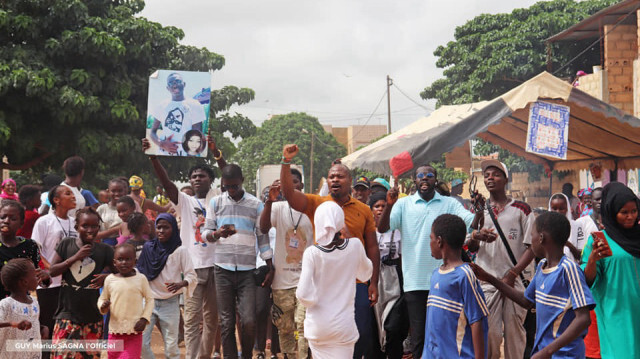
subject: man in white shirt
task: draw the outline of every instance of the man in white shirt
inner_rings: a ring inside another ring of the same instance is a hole
[[[185,342],[187,358],[211,358],[214,346],[218,321],[218,317],[214,273],[214,245],[206,241],[201,234],[205,223],[207,205],[212,198],[219,194],[218,190],[212,189],[211,185],[215,178],[215,174],[212,168],[204,164],[195,165],[189,171],[189,182],[195,192],[195,196],[190,196],[180,190],[171,182],[166,171],[156,156],[149,156],[157,176],[165,190],[167,198],[175,205],[176,213],[181,219],[181,229],[180,234],[183,246],[186,246],[197,275],[197,285],[191,297],[186,298],[184,310],[185,322]],[[219,167],[223,168],[226,164],[221,151],[217,149],[214,142],[209,140],[209,148]],[[151,145],[147,139],[143,139],[143,152]]]
[[[260,228],[263,233],[267,233],[272,226],[276,229],[276,240],[274,248],[274,260],[275,274],[272,288],[274,311],[280,316],[274,316],[274,323],[278,329],[281,351],[290,358],[295,358],[296,343],[294,332],[297,328],[298,334],[298,358],[308,358],[308,344],[304,336],[304,325],[305,311],[304,307],[297,299],[295,295],[302,268],[302,256],[305,249],[313,244],[313,226],[307,215],[294,209],[285,201],[277,201],[280,194],[280,185],[278,180],[271,186],[265,206],[260,218]],[[302,175],[297,169],[291,169],[293,184],[296,190],[302,191],[304,187],[302,180]]]

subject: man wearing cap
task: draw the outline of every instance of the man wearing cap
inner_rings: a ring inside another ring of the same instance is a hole
[[[371,195],[378,192],[382,192],[386,195],[387,192],[391,187],[389,183],[386,179],[382,178],[375,178],[371,183]]]
[[[371,193],[370,187],[370,183],[367,177],[363,176],[357,177],[357,179],[355,184],[353,188],[353,197],[364,204],[368,205],[368,201]]]
[[[454,179],[451,183],[451,187],[450,196],[455,199],[463,205],[465,209],[470,210],[471,206],[471,201],[462,197],[461,194],[463,192],[463,188],[464,182],[462,179]]]
[[[424,165],[417,168],[413,177],[417,190],[415,194],[398,199],[398,187],[391,188],[387,194],[387,204],[381,216],[378,226],[378,232],[385,233],[390,229],[394,230],[399,229],[402,235],[402,269],[404,280],[403,285],[410,323],[411,347],[414,358],[420,358],[423,352],[425,331],[427,298],[429,294],[431,274],[442,262],[431,256],[430,240],[431,226],[434,220],[441,214],[453,214],[462,218],[468,227],[476,227],[481,217],[479,213],[475,216],[464,208],[459,202],[452,198],[440,195],[436,190],[438,186],[437,171],[432,166]]]
[[[532,250],[529,248],[531,232],[535,220],[533,212],[528,204],[508,197],[505,190],[509,176],[508,168],[498,160],[486,160],[481,163],[485,185],[491,196],[484,211],[484,224],[482,229],[493,231],[497,236],[492,238],[479,235],[477,231],[472,232],[468,244],[470,251],[477,251],[476,263],[491,274],[499,278],[509,285],[521,291],[525,289],[519,274],[523,274],[525,279],[530,280],[534,268],[531,264],[534,257]],[[488,358],[496,359],[501,357],[500,350],[501,342],[504,337],[504,358],[522,358],[525,351],[526,339],[526,332],[523,325],[528,311],[501,294],[489,283],[481,283],[489,309]],[[489,210],[493,213],[518,264],[513,263],[495,225]]]

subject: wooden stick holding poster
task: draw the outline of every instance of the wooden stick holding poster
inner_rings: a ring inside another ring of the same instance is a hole
[[[207,147],[206,135],[208,131],[211,87],[211,75],[207,72],[175,71],[170,70],[159,70],[150,75],[149,82],[148,107],[146,126],[146,137],[152,146],[144,153],[150,155],[196,157],[207,157]]]

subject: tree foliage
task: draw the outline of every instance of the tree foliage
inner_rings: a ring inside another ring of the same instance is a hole
[[[239,145],[239,150],[235,157],[242,168],[245,179],[245,188],[250,191],[255,188],[256,172],[259,166],[266,164],[279,164],[282,156],[282,149],[285,144],[296,143],[300,149],[299,154],[294,158],[293,163],[302,165],[304,169],[305,183],[309,186],[310,166],[310,160],[313,161],[313,183],[316,188],[321,178],[327,174],[333,160],[343,157],[346,153],[346,149],[336,141],[335,137],[325,131],[317,119],[305,113],[291,113],[283,115],[277,115],[266,121],[258,128],[255,136],[244,139]],[[314,152],[312,160],[311,156],[311,132],[314,137]]]
[[[438,58],[436,65],[443,70],[444,78],[435,81],[420,94],[423,99],[437,99],[438,106],[443,105],[468,103],[491,99],[506,92],[545,70],[547,66],[547,52],[544,40],[564,30],[600,10],[618,1],[615,0],[587,0],[578,2],[571,0],[540,1],[527,9],[517,9],[509,14],[482,14],[455,29],[455,40],[437,48],[434,53]],[[582,42],[565,42],[552,45],[552,63],[554,69],[558,69],[587,47],[593,40]],[[577,70],[588,69],[593,65],[600,63],[600,49],[597,44],[568,66],[558,72],[557,76],[574,76]]]
[[[0,9],[0,127],[0,150],[8,159],[10,169],[30,169],[33,174],[52,168],[58,169],[65,157],[76,154],[84,157],[87,163],[86,182],[102,186],[112,176],[148,173],[149,164],[140,150],[140,138],[144,136],[148,85],[148,76],[157,69],[202,71],[219,70],[225,65],[225,58],[206,49],[179,44],[184,35],[183,31],[175,27],[166,27],[134,15],[144,8],[143,0],[5,0]],[[219,132],[216,137],[223,151],[231,155],[236,148],[230,140],[222,137],[223,131],[236,138],[252,135],[256,131],[250,120],[241,115],[227,112],[232,105],[247,103],[255,97],[252,90],[230,86],[212,91],[211,129]],[[167,162],[172,175],[179,175],[195,160],[173,159]]]
[[[462,104],[492,99],[508,91],[547,69],[547,52],[545,40],[617,1],[613,0],[587,0],[579,2],[571,0],[540,1],[527,9],[517,9],[509,14],[482,14],[455,29],[455,39],[444,46],[439,46],[434,53],[438,58],[436,65],[443,69],[444,78],[435,81],[420,94],[423,99],[437,99],[437,105]],[[552,43],[552,68],[559,70],[556,76],[573,78],[577,70],[590,68],[594,65],[600,63],[600,48],[597,44],[567,66],[562,67],[593,43],[593,39],[587,41]],[[542,166],[533,163],[511,153],[495,145],[479,140],[474,150],[475,154],[483,155],[498,152],[500,158],[513,172],[528,172],[530,181],[537,181],[545,174]]]

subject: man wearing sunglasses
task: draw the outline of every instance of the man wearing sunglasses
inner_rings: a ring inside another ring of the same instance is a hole
[[[434,220],[441,214],[453,214],[461,217],[469,228],[477,226],[482,214],[475,215],[466,210],[458,201],[453,198],[440,195],[436,190],[438,185],[437,172],[432,166],[424,165],[416,169],[413,178],[417,190],[415,194],[399,199],[397,184],[387,192],[387,205],[382,214],[378,227],[378,232],[385,233],[390,229],[394,230],[399,229],[402,235],[402,266],[404,281],[403,287],[410,319],[411,339],[411,347],[414,358],[421,358],[423,350],[425,331],[427,298],[429,293],[431,273],[442,263],[431,256],[430,241],[431,226]]]
[[[284,145],[280,178],[281,182],[281,191],[293,209],[306,214],[310,219],[314,218],[316,208],[321,204],[327,201],[334,201],[344,210],[346,231],[345,237],[350,238],[356,237],[363,243],[367,256],[373,262],[373,274],[369,283],[356,283],[355,318],[359,334],[359,338],[355,345],[353,358],[360,358],[369,352],[373,335],[371,308],[378,300],[378,290],[377,286],[380,260],[380,256],[373,215],[368,205],[361,202],[351,196],[352,177],[348,168],[343,164],[334,162],[327,175],[327,182],[329,190],[329,195],[323,196],[312,194],[305,194],[294,189],[290,168],[291,160],[298,154],[299,148],[294,144]]]
[[[167,78],[167,90],[171,95],[171,99],[163,101],[162,103],[150,109],[150,115],[154,118],[150,136],[152,141],[158,146],[163,154],[176,155],[185,155],[181,145],[184,135],[190,130],[198,130],[202,134],[205,115],[204,107],[196,100],[189,98],[185,98],[184,91],[186,84],[179,73],[171,73]],[[160,128],[163,134],[162,140],[158,134]]]
[[[256,284],[254,274],[256,267],[256,245],[260,256],[266,263],[268,271],[261,284],[265,288],[270,287],[274,274],[272,262],[273,251],[270,246],[268,235],[260,231],[258,221],[265,205],[258,198],[244,191],[242,186],[244,179],[240,165],[228,164],[222,170],[222,186],[225,192],[211,199],[207,208],[206,221],[203,235],[207,241],[214,243],[214,268],[218,310],[220,320],[222,347],[225,357],[237,357],[237,345],[235,336],[236,320],[236,306],[240,317],[241,327],[241,340],[242,358],[247,359],[252,358],[256,329]]]

